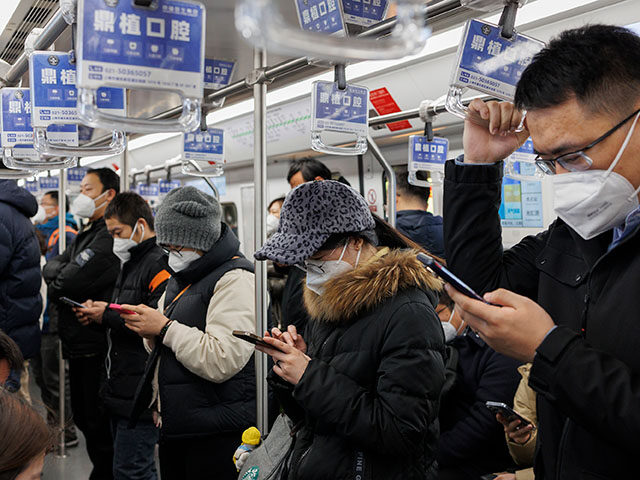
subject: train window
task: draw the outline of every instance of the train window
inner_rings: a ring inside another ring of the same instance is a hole
[[[231,202],[221,203],[222,213],[222,218],[225,223],[230,227],[236,236],[238,236],[238,212],[235,203]]]

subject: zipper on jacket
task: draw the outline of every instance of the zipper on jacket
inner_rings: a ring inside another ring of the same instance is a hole
[[[105,364],[107,379],[110,379],[111,361],[110,354],[111,356],[112,345],[111,332],[111,328],[107,328],[107,342],[108,346],[107,353],[105,359]]]
[[[566,443],[566,439],[568,435],[568,432],[570,420],[567,418],[565,422],[558,447],[558,456],[556,464],[556,473],[555,478],[559,480],[562,479],[561,474],[561,469],[563,461],[563,457],[564,445]]]

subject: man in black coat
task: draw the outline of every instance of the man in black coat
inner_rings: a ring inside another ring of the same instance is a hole
[[[33,226],[29,218],[35,215],[38,209],[38,204],[34,196],[23,188],[17,186],[15,180],[0,180],[0,329],[16,342],[26,360],[33,357],[39,352],[40,344],[39,318],[42,311],[42,300],[40,294],[41,279],[40,270],[40,250]],[[28,388],[28,384],[21,387]]]
[[[463,319],[494,349],[525,362],[532,362],[529,384],[537,393],[539,429],[534,469],[537,480],[625,478],[635,470],[640,418],[640,337],[637,293],[640,287],[640,136],[637,124],[640,113],[640,38],[624,28],[593,25],[565,32],[535,57],[519,81],[515,98],[516,108],[527,111],[524,133],[513,133],[522,117],[511,103],[473,101],[469,110],[489,122],[489,129],[466,121],[464,136],[464,158],[446,162],[444,224],[447,259],[454,272],[498,307],[470,299],[449,288]],[[539,167],[554,177],[554,208],[559,218],[544,232],[527,238],[503,253],[499,215],[502,163],[530,134],[539,157]]]
[[[96,322],[106,327],[109,349],[107,355],[107,380],[103,390],[105,405],[110,415],[114,440],[114,478],[157,479],[154,456],[155,448],[159,435],[149,410],[145,412],[134,428],[128,429],[127,425],[131,415],[136,388],[143,374],[148,355],[138,334],[127,328],[118,311],[108,308],[109,302],[88,300],[84,304],[87,308],[74,309],[81,323],[86,324]],[[114,239],[114,252],[119,258],[122,265],[111,300],[114,304],[142,304],[155,308],[165,289],[170,276],[165,256],[156,242],[153,214],[147,202],[134,192],[124,192],[118,194],[105,210],[105,218],[107,229]]]
[[[104,328],[100,325],[83,326],[77,319],[72,309],[61,301],[59,297],[67,297],[77,302],[83,302],[89,299],[109,301],[120,267],[120,262],[113,252],[113,240],[107,231],[103,212],[119,190],[119,178],[113,170],[101,168],[88,171],[81,183],[82,193],[72,202],[71,213],[89,220],[88,224],[62,254],[50,260],[43,269],[43,275],[48,287],[49,313],[51,317],[57,316],[59,332],[62,343],[64,356],[69,359],[69,370],[72,408],[76,424],[86,437],[88,454],[94,466],[90,479],[95,480],[112,478],[113,451],[109,419],[99,398],[99,391],[104,375],[104,360],[107,346]]]

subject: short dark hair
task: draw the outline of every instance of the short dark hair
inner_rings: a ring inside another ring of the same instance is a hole
[[[320,177],[325,180],[329,180],[332,178],[331,171],[321,162],[313,158],[307,157],[291,161],[287,177],[287,181],[290,182],[292,177],[300,171],[305,182],[313,181],[316,177]]]
[[[402,196],[406,196],[423,201],[427,206],[431,191],[430,187],[423,187],[410,184],[408,180],[408,170],[401,170],[396,173],[396,191]],[[426,180],[427,176],[426,172],[417,172],[416,177],[421,180]]]
[[[94,174],[98,176],[101,183],[103,187],[102,193],[112,188],[117,194],[120,189],[120,179],[118,175],[111,169],[107,168],[97,168],[95,169],[89,169],[86,174]]]
[[[151,229],[154,229],[154,218],[150,206],[141,196],[134,192],[129,191],[117,194],[107,207],[104,215],[105,219],[115,218],[121,222],[133,228],[138,220],[142,217],[147,223]]]
[[[589,25],[583,27],[565,31],[555,38],[542,50],[535,55],[531,64],[525,69],[517,86],[515,97],[515,105],[520,109],[532,110],[546,108],[560,104],[574,97],[593,113],[625,114],[640,96],[640,38],[628,29],[609,25]]]
[[[59,192],[56,190],[51,190],[46,192],[44,195],[47,195],[51,197],[56,203],[56,205],[59,205]],[[65,204],[66,208],[65,211],[68,212],[69,210],[69,202],[68,197],[65,193],[65,200],[66,200]]]
[[[279,202],[284,203],[285,199],[285,197],[279,197],[274,199],[268,204],[267,211],[269,211],[270,210],[272,205],[277,202]]]

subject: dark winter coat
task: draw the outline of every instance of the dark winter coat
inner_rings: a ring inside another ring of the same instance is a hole
[[[166,438],[191,438],[214,435],[218,433],[240,432],[255,424],[256,401],[255,363],[252,357],[240,371],[224,382],[215,383],[197,375],[182,365],[171,349],[162,343],[159,352],[158,383],[163,427],[160,435]],[[244,258],[239,251],[239,242],[229,227],[223,224],[221,237],[208,252],[185,269],[175,274],[168,282],[164,304],[165,315],[185,325],[205,331],[207,312],[216,284],[224,274],[237,268],[253,272],[253,263]]]
[[[441,400],[439,417],[441,430],[438,452],[438,463],[441,470],[456,472],[458,478],[478,478],[484,474],[502,471],[514,466],[505,443],[503,427],[486,407],[485,402],[490,401],[501,402],[511,406],[520,378],[517,370],[519,362],[496,352],[468,328],[465,334],[456,337],[447,344],[457,351],[456,380],[453,387]]]
[[[304,306],[303,297],[303,289],[306,278],[306,273],[297,267],[293,266],[288,268],[288,274],[282,295],[281,306],[281,313],[282,317],[281,322],[283,328],[285,329],[290,325],[294,325],[299,332],[303,332],[309,320],[309,315]]]
[[[638,294],[640,287],[640,226],[609,252],[612,230],[587,242],[559,218],[544,232],[526,238],[509,250],[503,252],[499,213],[503,164],[462,166],[451,161],[446,164],[444,207],[444,226],[447,260],[454,273],[480,293],[503,287],[532,299],[544,308],[558,326],[538,346],[531,370],[529,384],[537,393],[538,435],[535,474],[537,480],[592,479],[610,479],[627,478],[637,469],[638,438],[640,427],[640,326],[638,310]]]
[[[0,329],[12,338],[19,346],[25,359],[33,358],[40,350],[40,334],[39,319],[42,311],[40,261],[40,250],[34,227],[29,219],[36,214],[38,207],[35,197],[26,190],[20,187],[12,180],[0,180]]]
[[[444,334],[434,309],[441,284],[418,263],[413,251],[393,251],[328,281],[322,296],[305,289],[305,302],[311,317],[306,332],[310,362],[295,389],[280,379],[273,383],[294,422],[304,418],[304,425],[298,433],[291,461],[289,480],[351,480],[355,478],[388,480],[437,479],[436,454],[438,434],[438,402],[444,380]],[[293,397],[283,397],[288,390]]]
[[[87,326],[81,325],[70,307],[58,300],[64,296],[81,303],[89,299],[100,301],[110,301],[115,282],[120,270],[120,261],[113,253],[113,240],[106,227],[105,220],[102,218],[89,224],[74,240],[63,253],[47,262],[43,270],[43,275],[48,287],[49,310],[50,322],[53,328],[57,326],[63,347],[63,355],[67,358],[102,355],[106,352],[106,339],[104,327],[93,323]]]
[[[148,354],[139,335],[127,328],[120,314],[107,308],[103,316],[102,323],[107,329],[108,350],[107,369],[107,381],[103,391],[105,405],[111,414],[126,418],[130,415],[137,386],[143,374]],[[153,237],[135,246],[129,250],[131,257],[129,261],[123,264],[114,289],[112,299],[112,303],[136,305],[142,304],[155,308],[165,289],[170,276],[165,256]]]
[[[402,210],[397,212],[396,219],[396,228],[405,235],[421,246],[428,252],[441,258],[445,256],[443,237],[443,221],[442,217],[434,215],[424,210]]]

